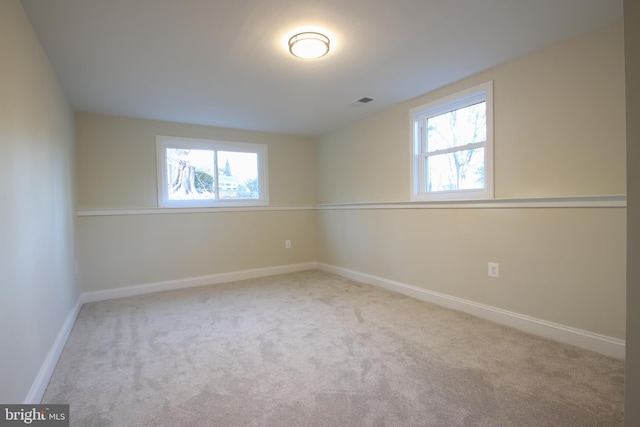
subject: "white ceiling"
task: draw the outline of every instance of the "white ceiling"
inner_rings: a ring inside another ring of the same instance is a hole
[[[622,0],[153,0],[21,0],[24,7],[74,109],[79,111],[312,136],[320,135],[358,119],[499,64],[622,20]],[[298,29],[324,29],[332,38],[332,51],[322,59],[305,62],[288,54],[286,40]],[[355,108],[349,104],[362,97],[375,98],[371,103]]]

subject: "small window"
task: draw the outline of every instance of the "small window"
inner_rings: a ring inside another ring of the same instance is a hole
[[[413,182],[412,199],[472,199],[493,198],[493,85],[491,81],[483,84],[410,110],[413,127]]]
[[[267,146],[263,144],[242,143],[158,136],[156,142],[158,169],[158,190],[160,207],[180,207],[235,206],[264,205],[268,203],[267,166]]]

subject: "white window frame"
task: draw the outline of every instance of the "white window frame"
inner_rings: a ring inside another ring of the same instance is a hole
[[[157,171],[158,206],[162,208],[216,207],[264,206],[269,204],[268,183],[268,150],[266,144],[262,144],[190,138],[166,136],[158,135],[156,139]],[[259,190],[260,198],[254,199],[195,200],[170,200],[168,196],[167,173],[167,161],[166,156],[167,148],[184,148],[223,151],[256,153],[258,157],[258,170]]]
[[[464,199],[492,199],[494,195],[493,132],[493,80],[481,84],[414,108],[410,110],[412,140],[412,151],[411,167],[412,171],[411,200],[441,200]],[[484,180],[485,188],[468,190],[435,191],[427,192],[426,187],[426,176],[425,160],[427,156],[426,151],[426,128],[425,123],[428,118],[433,117],[466,107],[482,101],[486,101],[486,141],[482,143],[476,143],[458,147],[449,151],[460,151],[471,148],[484,147],[484,171],[485,175]]]

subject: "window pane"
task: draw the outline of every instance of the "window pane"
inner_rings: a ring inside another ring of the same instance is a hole
[[[202,150],[171,148],[166,148],[168,200],[190,200],[215,199],[214,182],[214,156],[215,152],[211,150]]]
[[[218,151],[218,160],[219,192],[220,199],[259,199],[258,162],[258,153]]]
[[[472,105],[452,111],[433,117],[427,119],[427,152],[462,146],[471,143],[486,141],[486,102],[481,102],[476,104]]]
[[[463,150],[445,154],[431,156],[425,157],[426,164],[427,178],[426,187],[428,192],[442,191],[465,190],[483,189],[485,185],[484,180],[484,148],[477,148],[470,150]]]
[[[188,207],[246,206],[255,206],[268,204],[267,146],[263,144],[156,136],[157,164],[157,173],[159,185],[158,206],[175,208]]]

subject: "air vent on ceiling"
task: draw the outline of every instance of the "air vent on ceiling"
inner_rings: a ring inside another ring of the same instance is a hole
[[[363,97],[350,103],[349,105],[355,107],[364,105],[374,100],[375,99],[367,97]]]

